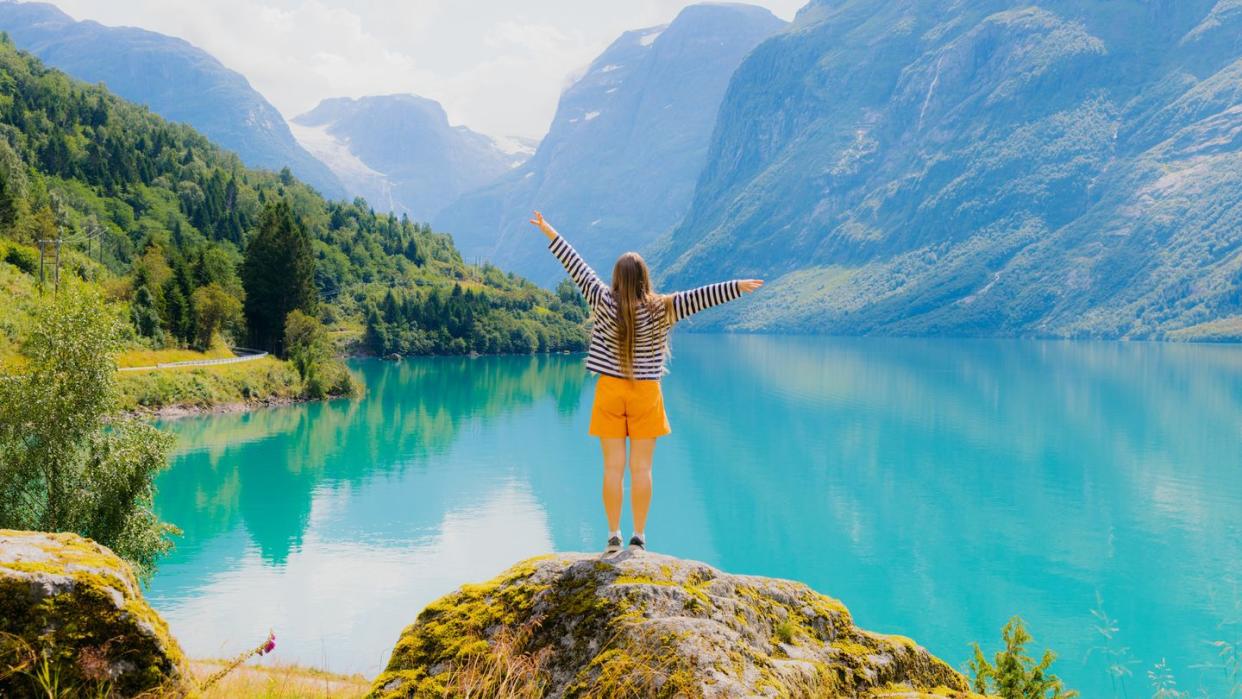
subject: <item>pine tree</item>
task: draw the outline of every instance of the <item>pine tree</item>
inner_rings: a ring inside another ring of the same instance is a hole
[[[189,342],[193,337],[195,324],[192,297],[194,285],[190,268],[185,259],[179,256],[173,259],[172,275],[167,281],[163,290],[166,328],[178,342]]]
[[[164,336],[159,314],[152,294],[147,286],[143,284],[137,288],[131,306],[131,320],[140,335],[151,339],[155,346],[163,346]]]
[[[315,260],[311,238],[302,224],[295,218],[286,202],[282,201],[266,207],[261,216],[258,232],[246,248],[242,277],[246,295],[245,314],[252,344],[283,355],[283,335],[285,319],[295,309],[314,315],[317,305],[317,290],[314,284]]]
[[[166,283],[164,290],[166,321],[166,329],[175,341],[186,341],[191,333],[193,324],[190,302],[182,289],[175,276]]]
[[[1064,689],[1059,677],[1049,670],[1057,657],[1051,650],[1045,650],[1041,660],[1037,662],[1026,654],[1026,645],[1034,640],[1020,617],[1014,617],[1002,628],[1002,636],[1005,648],[995,654],[994,663],[988,660],[977,643],[973,647],[974,657],[968,664],[974,676],[973,687],[977,693],[999,696],[1003,699],[1072,699],[1078,696],[1078,691]]]

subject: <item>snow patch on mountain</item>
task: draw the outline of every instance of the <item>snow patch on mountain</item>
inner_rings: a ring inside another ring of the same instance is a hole
[[[289,121],[289,128],[299,144],[327,166],[342,182],[351,194],[364,196],[372,206],[379,210],[408,213],[408,209],[395,199],[393,183],[386,175],[370,167],[353,153],[347,140],[338,138],[329,132],[330,124],[310,126]]]
[[[495,147],[503,153],[512,157],[511,168],[517,168],[533,155],[538,145],[538,140],[519,136],[489,136]]]
[[[378,172],[367,165],[352,152],[347,141],[339,140],[328,131],[329,125],[310,126],[289,122],[289,127],[297,141],[317,158],[326,164],[341,177],[384,177],[383,173]]]

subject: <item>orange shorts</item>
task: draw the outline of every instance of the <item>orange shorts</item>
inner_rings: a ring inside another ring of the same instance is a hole
[[[589,429],[591,435],[608,438],[655,438],[669,434],[671,430],[664,407],[659,380],[628,380],[600,374],[597,381]]]

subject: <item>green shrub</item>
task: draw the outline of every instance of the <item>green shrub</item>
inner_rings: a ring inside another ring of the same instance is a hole
[[[4,261],[16,267],[22,271],[29,274],[33,274],[37,271],[38,265],[38,251],[34,248],[10,242],[6,246],[3,257]]]
[[[1020,617],[1015,616],[1002,628],[1002,636],[1005,647],[996,653],[994,662],[989,662],[978,645],[974,643],[974,658],[968,663],[973,676],[974,690],[980,694],[995,695],[1005,699],[1068,699],[1079,696],[1077,691],[1063,689],[1061,680],[1049,671],[1057,656],[1051,651],[1046,649],[1039,663],[1026,654],[1025,646],[1033,640]]]
[[[36,304],[20,349],[24,362],[0,381],[0,521],[0,528],[77,533],[103,544],[133,564],[138,573],[149,576],[158,557],[168,550],[176,528],[159,520],[153,509],[153,476],[166,466],[173,438],[142,422],[112,416],[118,400],[115,357],[119,349],[120,323],[106,309],[97,292],[81,283],[62,283],[60,294],[46,296]]]

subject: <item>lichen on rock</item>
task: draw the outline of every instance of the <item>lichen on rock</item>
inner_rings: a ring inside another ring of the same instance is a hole
[[[189,691],[190,677],[182,651],[161,617],[143,600],[139,584],[128,564],[107,548],[75,534],[0,530],[0,697],[35,696],[33,676],[45,670],[61,685],[90,696],[105,690],[117,696],[153,695],[178,697]]]
[[[512,695],[562,697],[972,697],[966,678],[907,638],[873,633],[857,628],[844,605],[794,581],[727,574],[701,563],[643,552],[627,552],[613,556],[566,554],[526,560],[486,584],[467,585],[429,605],[402,634],[385,671],[373,682],[372,697],[486,696],[503,682]]]

